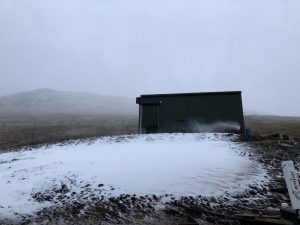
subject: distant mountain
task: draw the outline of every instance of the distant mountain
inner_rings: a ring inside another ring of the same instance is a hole
[[[123,115],[134,115],[138,113],[137,107],[135,103],[135,99],[126,98],[87,93],[58,91],[49,89],[39,89],[32,91],[26,92],[0,97],[0,116],[27,115],[40,115],[73,114],[88,115],[88,114]]]

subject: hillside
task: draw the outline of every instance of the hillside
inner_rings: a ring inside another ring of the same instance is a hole
[[[281,133],[294,136],[298,139],[300,139],[300,117],[277,116],[265,115],[247,115],[249,116],[245,116],[245,123],[246,127],[252,128],[255,133],[257,133],[261,135],[265,135],[277,133]]]
[[[109,135],[136,133],[137,129],[138,113],[138,109],[133,99],[85,93],[66,92],[46,89],[40,89],[33,91],[20,93],[8,96],[0,97],[0,148],[20,147],[26,145],[32,145],[42,143],[49,143],[71,139],[100,136]]]
[[[65,114],[82,115],[93,115],[97,114],[104,115],[137,115],[137,107],[134,99],[102,95],[87,93],[67,92],[48,89],[33,90],[35,91],[24,92],[7,96],[0,97],[0,116],[14,116],[18,115],[25,116],[36,116]]]
[[[33,145],[43,143],[51,143],[71,139],[90,137],[96,137],[108,135],[129,134],[137,133],[138,121],[138,108],[133,99],[85,93],[67,92],[45,89],[41,89],[33,91],[20,93],[8,96],[0,97],[0,148],[2,150],[13,147],[21,147],[27,145]],[[300,139],[300,117],[265,116],[259,115],[245,115],[245,121],[246,127],[252,128],[254,132],[263,135],[275,133],[281,133],[288,134]]]

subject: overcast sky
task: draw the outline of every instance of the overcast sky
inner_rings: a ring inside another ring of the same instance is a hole
[[[243,90],[244,108],[248,111],[286,115],[300,115],[300,99],[299,95],[300,77],[300,0],[117,0],[0,0],[0,96],[40,88],[49,88],[70,91],[80,91],[134,97],[141,94],[154,93],[218,91]]]

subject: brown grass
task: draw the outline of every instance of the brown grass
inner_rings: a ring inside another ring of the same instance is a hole
[[[277,133],[281,133],[293,136],[298,139],[300,139],[300,117],[294,117],[272,116],[259,116],[255,115],[257,116],[247,116],[245,117],[245,121],[246,127],[252,128],[254,132],[259,134],[261,135],[265,135]]]
[[[16,148],[28,145],[33,145],[45,143],[53,143],[70,139],[104,136],[108,135],[131,134],[137,132],[137,116],[120,116],[98,115],[88,115],[84,116],[80,115],[58,115],[60,116],[37,117],[0,118],[0,149]]]
[[[57,115],[53,116],[42,117],[36,116],[26,117],[22,116],[16,117],[4,117],[0,118],[0,149],[4,150],[12,148],[17,148],[29,145],[34,145],[46,143],[54,143],[66,140],[73,139],[111,135],[130,134],[137,133],[138,120],[138,116],[121,116],[99,115]],[[259,116],[246,116],[245,119],[246,127],[252,128],[254,132],[263,135],[275,133],[282,133],[294,136],[298,139],[300,139],[300,117]]]

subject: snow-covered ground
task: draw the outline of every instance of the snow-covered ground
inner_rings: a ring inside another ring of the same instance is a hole
[[[0,216],[13,216],[13,213],[30,213],[51,203],[33,201],[33,195],[44,190],[49,190],[56,185],[66,184],[71,191],[79,192],[88,184],[89,189],[92,193],[95,187],[104,187],[106,195],[133,194],[141,195],[152,194],[160,195],[171,194],[176,197],[201,195],[205,196],[220,195],[225,193],[242,191],[252,184],[259,184],[266,179],[266,172],[259,164],[248,159],[245,149],[245,145],[232,141],[237,137],[224,134],[150,134],[146,135],[118,136],[100,138],[92,142],[76,142],[65,145],[61,144],[46,146],[33,150],[27,150],[0,154]]]

